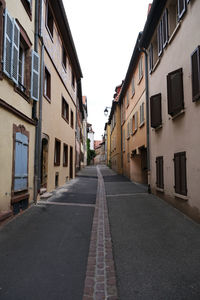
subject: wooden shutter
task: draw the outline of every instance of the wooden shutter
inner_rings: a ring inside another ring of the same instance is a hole
[[[4,25],[4,44],[3,63],[3,72],[9,77],[11,77],[11,69],[12,51],[12,47],[13,29],[13,20],[6,9],[5,8]]]
[[[138,112],[135,112],[135,116],[134,114],[135,118],[135,130],[139,129],[138,128]]]
[[[167,77],[167,86],[168,106],[168,113],[173,116],[179,112],[184,108],[184,103],[183,84],[183,77],[182,68],[168,74]]]
[[[160,157],[156,157],[156,183],[157,187],[162,188],[163,190],[164,186],[164,180],[163,165],[163,158],[161,155]]]
[[[179,194],[186,195],[187,195],[187,189],[186,170],[186,152],[182,152],[178,153],[175,153],[174,156],[174,162],[175,180],[175,192]]]
[[[165,48],[167,44],[169,36],[168,29],[168,12],[167,7],[164,12],[164,14],[162,20],[162,30],[163,44],[163,48]]]
[[[162,124],[162,120],[161,105],[161,94],[157,94],[150,97],[150,105],[151,123],[151,127],[154,128],[155,128],[161,125]]]
[[[178,0],[178,16],[180,20],[186,11],[186,0]]]
[[[19,59],[19,55],[20,37],[20,30],[15,20],[13,20],[13,30],[12,47],[12,52],[11,69],[11,77],[13,81],[17,84],[18,84]]]
[[[191,57],[192,76],[192,100],[195,101],[199,99],[200,97],[200,47],[199,45],[192,54]]]
[[[15,146],[15,162],[14,181],[14,192],[27,189],[28,185],[28,137],[19,132],[16,133]]]
[[[158,55],[159,57],[162,53],[163,49],[163,43],[162,30],[162,26],[163,28],[162,23],[162,19],[158,26],[157,30],[157,34],[158,48]]]
[[[39,99],[39,70],[40,66],[39,65],[40,61],[39,56],[35,51],[32,51],[32,59],[31,76],[31,98],[34,100],[38,101]]]

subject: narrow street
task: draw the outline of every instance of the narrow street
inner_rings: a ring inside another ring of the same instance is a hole
[[[50,198],[41,201],[0,228],[0,299],[5,300],[55,300],[99,300],[170,299],[199,299],[200,291],[200,226],[191,220],[159,198],[148,194],[145,186],[133,183],[124,177],[116,174],[106,166],[91,166],[80,171],[77,177],[56,190]]]

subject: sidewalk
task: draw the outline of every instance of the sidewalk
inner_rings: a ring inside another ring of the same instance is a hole
[[[116,174],[111,170],[106,167],[101,167],[101,171],[104,179],[108,206],[114,257],[117,276],[117,280],[118,292],[120,300],[150,299],[159,300],[200,299],[200,226],[191,220],[173,207],[157,197],[147,193],[147,189],[143,186],[134,184],[124,177]]]

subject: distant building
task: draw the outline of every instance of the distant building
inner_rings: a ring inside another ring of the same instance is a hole
[[[94,150],[94,132],[92,128],[92,124],[88,123],[87,124],[87,128],[88,138],[90,141],[90,149],[93,150]]]

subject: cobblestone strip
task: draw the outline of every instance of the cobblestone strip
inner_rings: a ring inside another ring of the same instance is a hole
[[[83,300],[118,300],[116,284],[116,280],[114,264],[112,251],[112,247],[107,207],[105,191],[104,181],[101,173],[99,167],[97,167],[98,177],[98,184],[96,202],[91,237],[86,275],[84,291]]]

